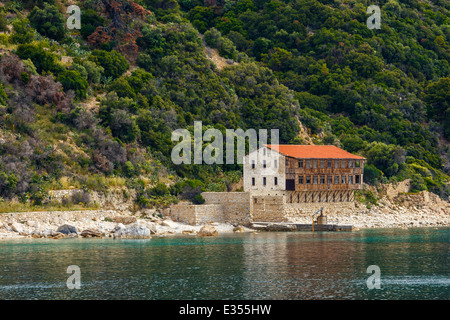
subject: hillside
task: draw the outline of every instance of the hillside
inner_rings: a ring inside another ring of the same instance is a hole
[[[182,199],[201,201],[197,196],[201,190],[216,191],[232,190],[240,180],[242,171],[239,165],[174,165],[170,157],[172,148],[171,133],[178,128],[193,130],[193,121],[202,121],[204,130],[215,127],[225,133],[225,129],[280,129],[280,142],[300,144],[333,144],[369,159],[364,172],[365,182],[374,185],[411,179],[411,192],[431,191],[447,201],[450,194],[449,180],[450,168],[449,144],[450,132],[450,4],[441,0],[376,1],[382,12],[381,30],[366,28],[368,1],[296,0],[250,0],[226,1],[174,0],[88,0],[82,1],[29,0],[25,1],[3,1],[0,6],[0,211],[16,210],[9,200],[16,199],[18,209],[52,206],[48,196],[53,190],[79,188],[79,194],[64,205],[68,207],[93,207],[88,193],[93,190],[107,193],[110,187],[136,191],[136,206],[143,208],[168,205]],[[79,5],[82,11],[80,30],[68,30],[66,8],[72,4]]]

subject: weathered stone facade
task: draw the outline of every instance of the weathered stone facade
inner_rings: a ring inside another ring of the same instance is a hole
[[[245,192],[265,191],[286,190],[285,157],[276,151],[264,147],[254,151],[248,155],[244,157],[243,170],[243,187]]]
[[[270,193],[254,192],[209,192],[201,193],[206,203],[201,205],[195,205],[188,203],[180,203],[171,207],[171,218],[175,221],[196,225],[213,222],[240,224],[245,224],[251,222],[285,222],[297,216],[301,218],[308,216],[308,220],[314,212],[323,207],[325,211],[335,216],[344,207],[355,208],[355,202],[327,203],[291,203],[286,199],[290,199],[291,191],[275,191]]]
[[[180,203],[171,207],[171,217],[173,220],[190,224],[195,225],[213,222],[226,223],[232,223],[245,224],[251,221],[250,210],[250,194],[245,192],[205,192],[201,194],[205,200],[205,203],[201,205],[194,205],[187,203]]]

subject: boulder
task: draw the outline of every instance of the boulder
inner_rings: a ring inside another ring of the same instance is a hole
[[[13,231],[19,233],[23,232],[23,227],[20,223],[14,222],[11,225],[12,232]]]
[[[57,232],[58,232],[62,233],[66,235],[73,234],[77,234],[78,232],[77,228],[74,226],[66,224],[63,225],[59,227],[58,226]]]
[[[133,224],[125,226],[123,224],[119,224],[114,230],[113,236],[114,238],[127,239],[146,239],[151,238],[151,233],[150,229],[146,226],[141,224],[135,223],[133,223]]]
[[[162,226],[173,228],[177,227],[176,226],[175,223],[171,220],[165,219],[167,220],[163,220],[160,224]]]
[[[197,235],[200,236],[217,236],[218,234],[218,232],[213,226],[209,225],[205,225],[198,231]]]
[[[36,227],[36,222],[32,220],[28,220],[27,222],[26,220],[26,225],[30,227]]]
[[[93,229],[85,229],[87,230],[83,230],[80,235],[84,238],[101,238],[102,236],[101,232],[97,230]]]
[[[233,232],[244,232],[246,231],[244,227],[240,225],[237,226],[233,228]]]
[[[47,237],[47,238],[54,239],[61,239],[66,237],[66,235],[60,232],[54,232],[50,233]]]
[[[124,225],[128,225],[136,222],[137,221],[136,217],[130,216],[117,216],[112,219],[114,223],[120,223]]]

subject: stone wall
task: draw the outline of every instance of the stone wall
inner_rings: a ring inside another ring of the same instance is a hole
[[[238,223],[244,224],[251,220],[250,211],[250,194],[246,192],[206,192],[201,194],[205,200],[205,204],[214,204],[222,206],[223,222]]]
[[[97,204],[100,208],[110,210],[115,210],[126,213],[130,213],[133,209],[134,204],[134,200],[136,196],[134,190],[122,189],[118,188],[114,189],[110,188],[107,192],[103,193],[104,192],[89,191],[90,202]],[[75,194],[83,191],[80,189],[65,189],[61,190],[54,190],[50,191],[47,201],[60,202],[67,198],[70,202],[70,198]],[[125,194],[129,195],[126,198]]]
[[[251,199],[251,213],[253,221],[268,222],[281,222],[286,221],[285,212],[285,207],[286,203],[285,201],[285,197],[281,195],[269,195],[263,196],[259,195],[253,195]]]
[[[171,207],[171,218],[172,220],[192,225],[204,224],[207,223],[216,222],[223,223],[224,221],[223,211],[220,205],[214,204],[194,205],[185,203],[181,203]]]
[[[206,192],[201,194],[205,200],[205,203],[201,205],[195,205],[187,203],[180,203],[171,207],[171,218],[176,221],[182,222],[194,225],[212,222],[226,223],[243,224],[247,223],[251,221],[250,210],[250,194],[243,192]]]
[[[355,202],[342,202],[338,203],[287,203],[285,207],[286,219],[293,222],[304,223],[312,223],[312,215],[318,211],[319,209],[323,208],[323,213],[327,218],[329,223],[336,223],[339,221],[339,217],[341,216],[350,214],[355,211],[356,206]]]

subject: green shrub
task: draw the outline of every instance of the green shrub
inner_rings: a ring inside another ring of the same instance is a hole
[[[73,90],[75,93],[77,98],[82,99],[86,97],[87,90],[89,85],[86,79],[82,77],[78,71],[70,70],[66,70],[59,75],[57,80],[62,84],[65,91]]]
[[[205,199],[203,198],[201,194],[198,194],[193,198],[192,202],[195,204],[201,204],[205,203]]]
[[[19,44],[27,44],[33,41],[35,33],[34,29],[30,26],[30,23],[28,19],[21,19],[17,20],[12,23],[13,27],[13,33],[10,38],[10,42],[12,43]]]
[[[136,94],[134,90],[130,85],[127,80],[127,79],[123,78],[119,78],[115,80],[108,86],[108,91],[113,91],[117,93],[118,97],[135,99],[136,98]]]
[[[168,195],[170,194],[169,190],[165,184],[160,182],[154,187],[149,190],[149,194],[153,196],[163,196]]]
[[[111,77],[114,79],[118,78],[125,73],[129,69],[129,65],[124,56],[118,52],[114,50],[109,52],[102,50],[94,50],[91,55],[89,59],[96,63],[104,69],[104,77]]]
[[[83,38],[87,40],[88,36],[89,36],[94,33],[97,27],[99,26],[103,26],[105,21],[101,16],[99,16],[97,12],[91,9],[87,9],[82,12],[81,19],[81,28],[80,32]]]
[[[0,31],[7,31],[7,25],[8,23],[6,17],[6,13],[0,11]]]
[[[56,6],[46,3],[45,3],[42,9],[36,7],[32,10],[28,16],[31,25],[42,35],[60,42],[65,36],[65,21],[64,17],[58,10]]]
[[[61,72],[65,69],[57,63],[57,56],[54,54],[45,50],[41,47],[30,44],[20,44],[16,50],[16,54],[22,59],[30,59],[33,63],[39,73],[41,73],[44,71],[56,73],[56,74]]]

